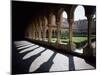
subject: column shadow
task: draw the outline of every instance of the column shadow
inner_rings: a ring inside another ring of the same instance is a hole
[[[53,64],[53,60],[55,57],[57,53],[55,51],[54,53],[47,62],[43,63],[35,72],[34,70],[34,73],[38,73],[45,72],[49,72],[50,69]]]
[[[75,71],[75,67],[74,60],[72,55],[67,55],[69,59],[69,71]]]
[[[29,73],[29,67],[31,63],[45,51],[47,50],[45,49],[37,54],[33,56],[32,56],[29,58],[25,60],[22,60],[23,56],[28,53],[32,51],[33,50],[37,49],[36,48],[31,50],[31,51],[28,51],[24,53],[20,54],[17,52],[17,49],[14,45],[13,43],[12,48],[12,74],[22,74]],[[38,46],[38,48],[39,48],[39,47]]]

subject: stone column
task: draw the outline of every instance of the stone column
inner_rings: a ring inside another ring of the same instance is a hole
[[[30,24],[29,31],[29,38],[32,39],[32,26]]]
[[[50,24],[49,23],[48,32],[48,42],[50,43],[51,42],[52,32]]]
[[[36,40],[36,26],[34,24],[34,40]]]
[[[33,29],[33,39],[35,39],[35,31]]]
[[[36,30],[35,32],[35,40],[39,39],[38,38],[38,34]]]
[[[92,31],[91,27],[93,23],[93,15],[89,15],[87,16],[88,24],[88,41],[86,46],[83,50],[83,55],[87,57],[89,57],[93,56],[93,48],[91,44],[91,29]]]
[[[43,41],[47,40],[46,39],[46,26],[43,26]]]
[[[32,36],[33,34],[32,39],[35,39],[35,32],[34,28],[35,30],[34,25],[33,23],[32,28]]]
[[[39,35],[38,38],[39,36],[39,40],[41,40],[41,30],[38,31]]]
[[[35,26],[34,27],[34,40],[36,39],[36,35],[35,32],[36,34]]]
[[[72,31],[74,31],[72,29],[73,21],[74,23],[73,19],[68,19],[69,25],[69,43],[72,44],[72,35],[73,35]]]
[[[36,39],[37,41],[39,36],[37,35],[39,35],[38,30],[36,25]]]
[[[72,26],[74,22],[74,21],[73,17],[71,20],[69,17],[68,21],[69,25],[69,43],[67,45],[68,51],[71,52],[75,50],[76,46],[73,42],[72,40],[73,34]]]
[[[35,40],[37,40],[37,31],[35,31]]]
[[[56,44],[60,44],[60,34],[61,36],[60,29],[60,24],[62,23],[58,22],[57,23],[57,39]]]

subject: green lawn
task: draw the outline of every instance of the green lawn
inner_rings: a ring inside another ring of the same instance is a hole
[[[72,37],[73,42],[78,42],[76,43],[82,42],[87,40],[87,37]]]
[[[78,37],[72,37],[73,42],[78,43],[82,42],[87,40],[87,37],[80,36]],[[61,43],[63,44],[64,43],[68,43],[69,39],[61,39]],[[52,41],[50,42],[55,43],[57,39],[56,38],[52,38]],[[92,38],[95,38],[95,36],[92,36]]]
[[[77,48],[83,47],[87,40],[88,39],[87,36],[75,36],[73,37],[72,38],[73,42],[75,43]],[[68,37],[65,39],[61,39],[61,43],[59,44],[65,44],[66,45],[69,41]],[[52,41],[52,44],[56,43],[57,38],[52,38],[51,43]],[[93,39],[97,37],[94,35],[90,38]],[[48,39],[47,37],[47,39],[46,42]]]

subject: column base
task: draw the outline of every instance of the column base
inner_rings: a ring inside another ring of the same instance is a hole
[[[91,44],[89,44],[84,48],[83,49],[83,55],[86,57],[92,57],[93,55],[93,48]]]
[[[73,52],[76,48],[76,44],[74,43],[68,43],[67,46],[67,51],[69,52]]]
[[[56,45],[59,45],[61,42],[62,41],[56,41]]]

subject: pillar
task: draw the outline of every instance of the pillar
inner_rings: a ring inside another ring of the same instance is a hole
[[[34,40],[36,40],[36,27],[34,23],[34,30],[33,28],[34,33],[33,31],[34,36]]]
[[[35,31],[33,29],[33,39],[35,39]]]
[[[43,26],[43,41],[47,40],[46,39],[46,26]]]
[[[51,41],[52,33],[51,26],[50,25],[52,24],[49,24],[48,31],[48,40],[49,44]]]
[[[46,26],[45,19],[43,19],[42,22],[43,26],[42,24],[42,40],[45,41],[46,39]]]
[[[93,48],[91,44],[91,29],[92,31],[91,27],[93,23],[93,15],[89,15],[87,16],[88,24],[88,40],[87,45],[83,50],[83,55],[87,57],[89,57],[93,56]]]
[[[60,34],[61,36],[60,29],[60,24],[62,23],[58,22],[57,23],[57,39],[56,44],[60,44]]]
[[[39,39],[37,40],[39,40],[43,39],[41,37],[41,30],[38,31],[39,37],[38,35]]]
[[[71,52],[75,50],[76,49],[76,45],[74,44],[72,40],[73,34],[72,26],[74,22],[74,19],[72,18],[68,18],[69,28],[69,43],[67,44],[67,48],[69,52]]]
[[[32,38],[35,39],[35,28],[33,23],[32,30],[32,36],[33,34]]]
[[[35,40],[37,40],[37,31],[35,31]]]
[[[69,25],[69,43],[72,44],[72,33],[73,35],[72,31],[74,31],[72,29],[73,21],[74,23],[73,19],[68,19]]]
[[[37,24],[36,26],[36,31],[35,36],[36,34],[36,40],[38,40],[39,36],[39,31],[38,33]]]
[[[29,30],[29,39],[32,39],[32,25],[30,25]]]

